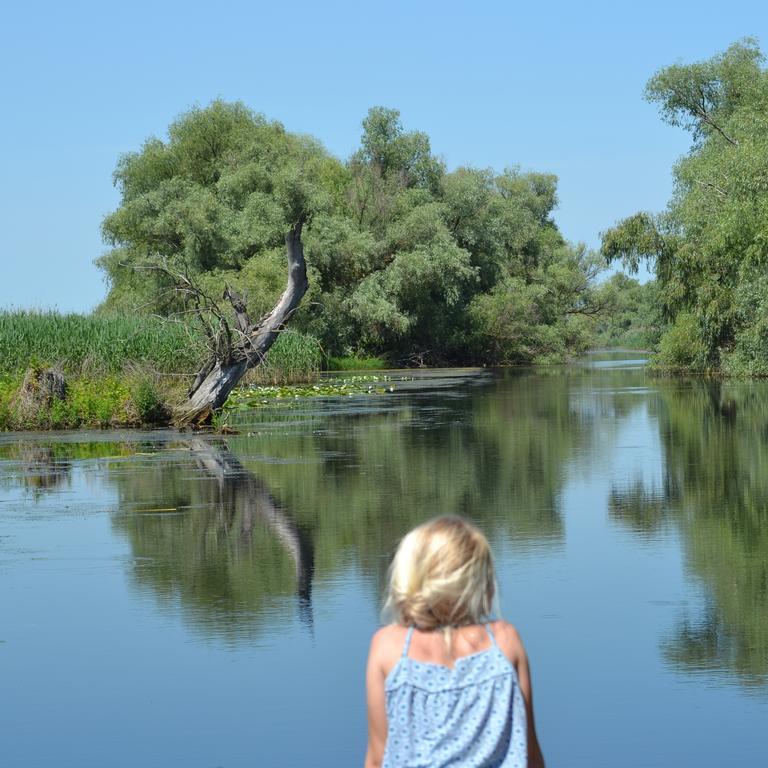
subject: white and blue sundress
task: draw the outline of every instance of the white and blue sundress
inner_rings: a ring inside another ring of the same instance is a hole
[[[453,668],[438,664],[417,661],[407,656],[414,627],[408,629],[401,658],[386,678],[385,689],[388,731],[382,768],[527,768],[527,730],[525,705],[515,668],[497,645],[490,626],[486,626],[492,645],[488,649],[457,659]]]

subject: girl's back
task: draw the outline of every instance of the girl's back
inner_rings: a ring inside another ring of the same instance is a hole
[[[452,646],[454,653],[449,653],[440,633],[406,630],[402,645],[402,654],[385,678],[385,694],[388,731],[383,763],[384,768],[409,768],[413,766],[447,766],[523,768],[527,765],[527,733],[525,705],[514,666],[497,643],[491,625],[466,627],[454,631]]]

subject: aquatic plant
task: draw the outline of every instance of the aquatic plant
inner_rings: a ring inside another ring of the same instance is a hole
[[[328,378],[320,380],[313,384],[295,385],[255,385],[238,389],[231,394],[225,406],[225,410],[235,410],[258,407],[262,405],[273,404],[277,399],[291,402],[302,398],[319,397],[347,397],[357,395],[372,395],[394,393],[397,383],[411,380],[411,377],[403,376],[373,375],[360,375],[358,376]]]

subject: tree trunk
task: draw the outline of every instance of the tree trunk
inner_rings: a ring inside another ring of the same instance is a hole
[[[255,324],[251,323],[244,303],[240,297],[228,288],[225,295],[230,301],[235,312],[238,340],[227,350],[226,359],[209,360],[198,375],[186,401],[175,413],[175,422],[180,426],[195,424],[199,425],[208,422],[214,412],[222,407],[247,370],[260,364],[293,312],[299,305],[308,287],[306,267],[301,239],[302,221],[298,221],[285,236],[289,274],[287,286],[274,308]]]

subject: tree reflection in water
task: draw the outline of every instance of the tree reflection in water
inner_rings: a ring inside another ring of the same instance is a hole
[[[413,393],[379,402],[308,403],[292,408],[257,408],[224,447],[214,450],[207,441],[186,442],[185,451],[158,456],[135,473],[116,473],[112,478],[118,489],[121,509],[114,523],[129,540],[137,563],[133,571],[136,583],[181,606],[205,632],[220,633],[225,626],[234,639],[285,618],[285,598],[298,588],[300,606],[309,606],[311,569],[335,581],[346,567],[354,568],[349,579],[363,578],[373,606],[379,604],[389,557],[399,538],[414,525],[438,513],[455,513],[473,516],[492,537],[501,537],[517,550],[560,546],[563,540],[560,498],[565,466],[574,446],[588,442],[594,422],[569,408],[569,385],[561,375],[543,381],[529,374],[515,376],[515,383],[490,378],[487,385]]]
[[[257,477],[245,469],[237,457],[231,453],[225,444],[214,450],[211,445],[201,440],[190,442],[189,447],[198,465],[205,469],[218,483],[222,509],[231,520],[240,520],[240,535],[246,547],[251,544],[255,519],[265,524],[275,535],[293,560],[295,567],[299,614],[305,625],[311,629],[313,623],[311,595],[314,566],[314,553],[311,540]]]
[[[72,463],[68,458],[58,458],[51,446],[22,442],[15,446],[14,457],[20,464],[20,478],[24,487],[35,495],[52,492],[60,489],[69,483],[71,475]]]
[[[733,675],[748,685],[768,684],[768,392],[764,383],[661,380],[648,387],[641,374],[554,369],[550,372],[513,371],[470,384],[400,394],[382,401],[307,403],[284,409],[256,409],[228,443],[194,439],[179,443],[82,443],[3,447],[0,456],[14,463],[3,481],[38,493],[56,493],[80,458],[98,460],[98,470],[117,491],[119,505],[112,524],[132,546],[131,581],[171,612],[180,610],[205,637],[221,637],[232,643],[249,641],[297,613],[304,627],[312,629],[312,574],[336,581],[346,567],[370,590],[371,605],[379,601],[390,554],[403,532],[432,514],[452,512],[472,516],[495,541],[523,551],[555,550],[565,541],[561,496],[566,474],[601,461],[622,424],[647,411],[659,436],[662,476],[654,485],[642,478],[612,490],[608,502],[611,516],[647,541],[671,531],[679,533],[688,570],[705,590],[704,608],[682,612],[674,632],[662,642],[664,657],[675,670]]]
[[[179,605],[203,632],[235,642],[253,637],[267,623],[288,619],[286,596],[297,596],[299,620],[312,633],[312,582],[314,570],[314,548],[311,538],[257,475],[247,470],[225,443],[216,445],[200,439],[185,441],[180,447],[186,453],[170,452],[137,473],[116,474],[113,478],[119,490],[121,512],[114,517],[114,526],[129,538],[135,559],[133,578],[141,588],[149,587],[161,600]]]
[[[653,403],[664,451],[664,479],[661,489],[646,489],[640,484],[612,491],[611,513],[642,535],[652,535],[662,524],[674,523],[680,531],[688,568],[706,589],[707,600],[701,613],[684,612],[672,636],[663,643],[664,657],[677,668],[694,672],[718,670],[734,672],[745,685],[768,685],[768,400],[763,382],[681,381],[659,381],[658,394]]]

